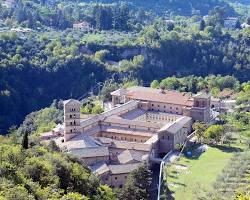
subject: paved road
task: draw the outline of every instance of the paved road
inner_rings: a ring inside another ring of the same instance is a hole
[[[153,174],[152,175],[152,181],[150,195],[150,200],[157,200],[158,190],[159,176],[160,168],[160,164],[154,164],[153,168],[152,169]]]

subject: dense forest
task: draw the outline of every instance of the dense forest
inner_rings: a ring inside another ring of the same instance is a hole
[[[50,105],[54,99],[78,98],[100,83],[110,80],[119,83],[130,81],[136,81],[148,86],[154,79],[160,80],[168,76],[184,77],[189,75],[206,76],[211,74],[232,75],[241,82],[247,82],[250,77],[250,62],[249,58],[250,34],[249,28],[243,28],[240,24],[250,24],[250,20],[248,10],[243,8],[246,2],[236,3],[232,1],[160,1],[153,5],[148,1],[142,4],[138,1],[125,2],[99,1],[95,2],[49,1],[12,1],[1,1],[0,20],[0,99],[1,106],[0,115],[0,132],[5,134],[12,125],[19,125],[28,113]],[[224,25],[228,17],[237,17],[234,27],[229,28]],[[73,25],[87,22],[87,27],[77,28]]]

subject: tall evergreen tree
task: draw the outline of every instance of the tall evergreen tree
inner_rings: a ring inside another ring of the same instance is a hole
[[[28,149],[28,142],[29,144],[28,139],[28,131],[25,131],[25,132],[23,136],[22,142],[22,146],[24,149]]]
[[[206,24],[204,20],[202,19],[200,23],[199,29],[200,31],[204,31],[204,30],[206,26]]]

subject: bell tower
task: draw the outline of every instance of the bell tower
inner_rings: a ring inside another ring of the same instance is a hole
[[[191,117],[195,120],[202,121],[206,123],[209,123],[210,119],[210,113],[211,95],[207,92],[205,93],[200,93],[193,96],[194,102],[194,103],[191,109],[190,113]]]
[[[80,101],[72,99],[70,99],[64,101],[64,137],[65,141],[67,141],[73,137],[81,132],[80,129],[80,109],[81,105]]]

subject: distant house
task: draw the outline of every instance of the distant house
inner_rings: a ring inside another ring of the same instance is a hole
[[[9,8],[13,7],[12,6],[15,2],[15,0],[7,0],[3,2],[2,5],[3,6]]]
[[[83,22],[73,24],[73,29],[77,29],[86,30],[92,29],[92,28],[91,24],[85,21],[81,21]]]
[[[211,99],[211,108],[220,108],[221,106],[221,100],[218,98],[216,98],[212,96]]]
[[[29,28],[24,28],[20,27],[18,28],[12,28],[11,31],[13,32],[26,33],[30,32],[33,30]]]
[[[246,23],[242,23],[244,24],[241,24],[241,28],[249,28],[250,26],[250,25]]]
[[[225,90],[220,91],[217,96],[218,98],[223,99],[229,99],[233,100],[236,99],[237,95],[235,94],[233,90],[227,89],[223,89]]]
[[[224,21],[224,27],[231,29],[237,28],[236,27],[237,24],[238,18],[234,17],[227,17]]]

